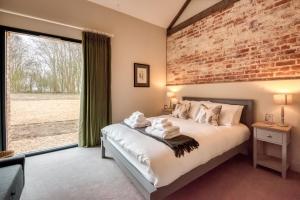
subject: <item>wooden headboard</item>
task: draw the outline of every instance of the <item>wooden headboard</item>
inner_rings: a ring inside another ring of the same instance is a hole
[[[244,99],[232,99],[214,98],[196,97],[191,97],[186,96],[182,97],[183,100],[196,101],[210,101],[215,103],[219,103],[235,105],[242,105],[244,106],[241,118],[241,123],[245,124],[251,131],[252,129],[252,125],[254,121],[254,100]]]

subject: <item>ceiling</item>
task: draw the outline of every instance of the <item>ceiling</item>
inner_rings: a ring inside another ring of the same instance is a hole
[[[164,28],[167,28],[182,6],[186,0],[87,0],[93,2],[105,7],[121,12],[134,17],[150,23]]]
[[[183,13],[181,15],[177,20],[175,24],[173,25],[175,26],[186,20],[191,17],[208,8],[221,1],[222,0],[192,0],[185,9]]]

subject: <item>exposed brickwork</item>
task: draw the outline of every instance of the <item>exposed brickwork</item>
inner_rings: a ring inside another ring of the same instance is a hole
[[[196,84],[218,82],[246,81],[261,80],[300,78],[300,0],[240,0],[231,7],[221,12],[215,13],[199,21],[172,35],[167,38],[167,85],[186,84]]]

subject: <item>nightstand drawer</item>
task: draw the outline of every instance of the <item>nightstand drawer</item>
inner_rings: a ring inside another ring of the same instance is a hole
[[[257,128],[257,133],[256,131],[257,136],[256,134],[257,139],[272,143],[276,144],[280,144],[281,145],[283,140],[283,136],[282,133],[278,132],[271,131],[269,130],[261,129]]]

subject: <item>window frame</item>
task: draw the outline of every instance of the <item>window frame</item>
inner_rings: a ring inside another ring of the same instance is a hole
[[[42,36],[59,39],[65,41],[78,43],[82,44],[82,40],[56,35],[40,32],[23,29],[6,26],[0,25],[0,74],[1,78],[0,83],[0,151],[8,150],[7,149],[7,141],[6,118],[6,72],[5,74],[6,66],[6,32],[12,32],[30,35],[35,36]],[[66,145],[52,148],[43,150],[30,152],[26,153],[25,154],[26,157],[52,152],[69,148],[78,147],[78,144],[73,144],[69,145]]]

